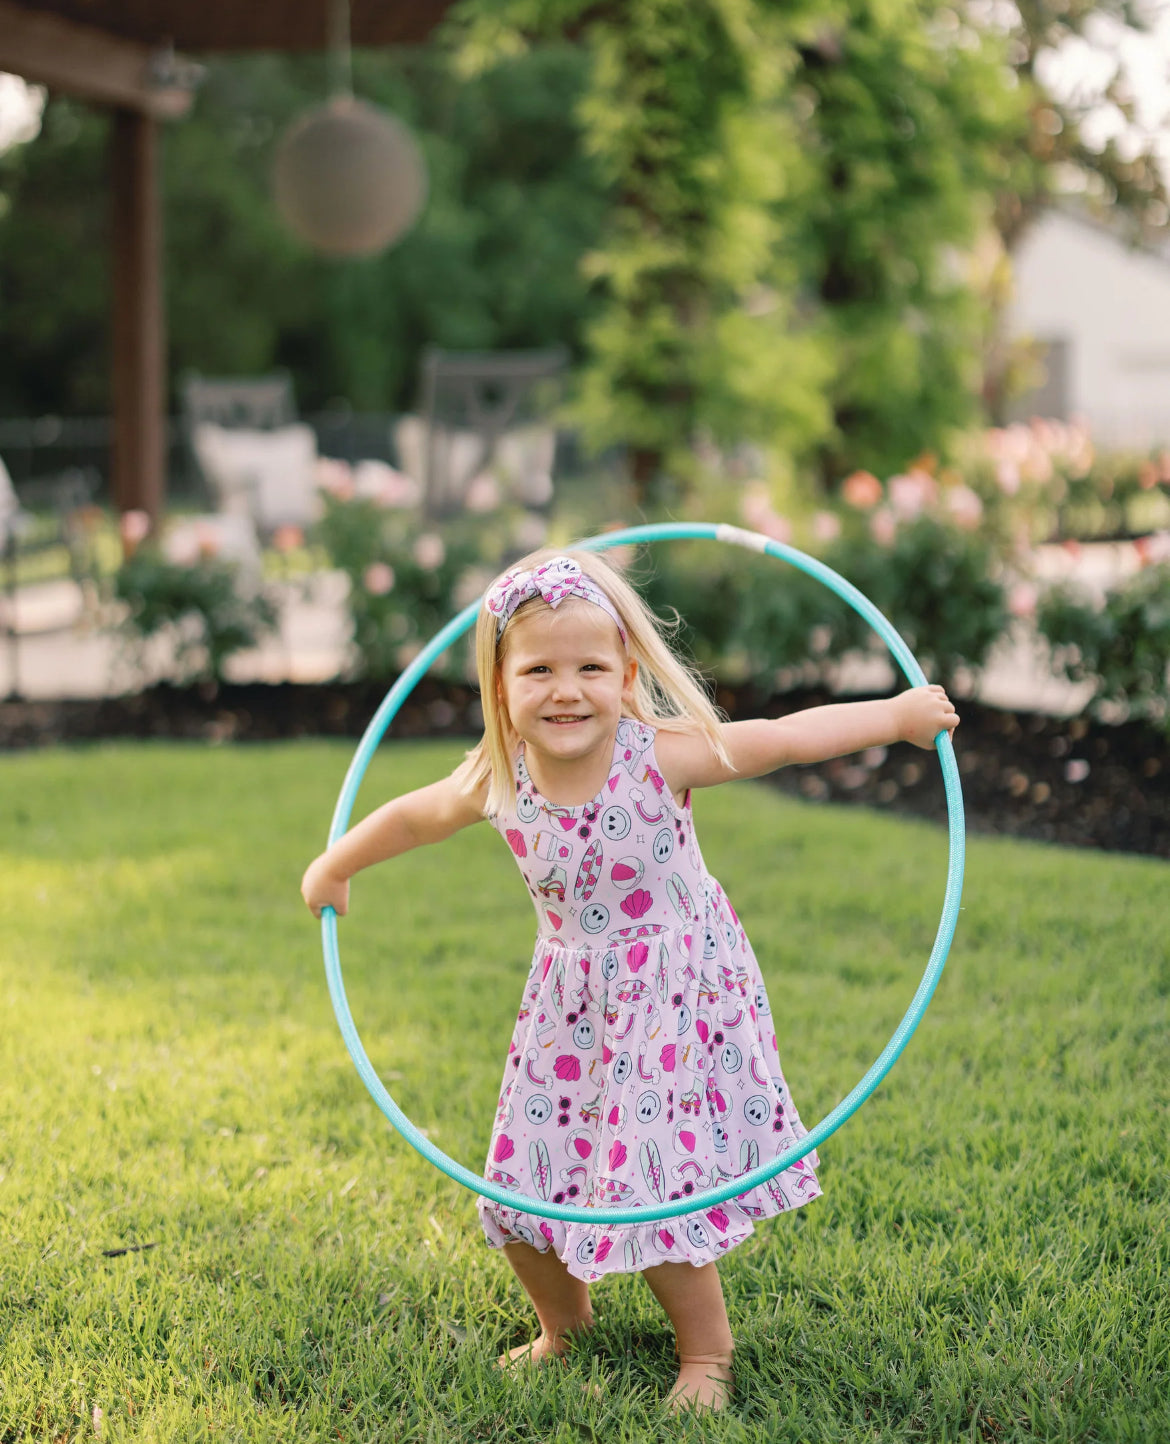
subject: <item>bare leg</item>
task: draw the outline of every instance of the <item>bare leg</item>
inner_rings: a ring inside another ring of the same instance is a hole
[[[688,1408],[717,1410],[724,1407],[732,1392],[732,1358],[734,1345],[718,1272],[714,1262],[698,1267],[681,1263],[666,1263],[644,1270],[643,1277],[674,1325],[680,1368],[678,1378],[667,1400],[675,1412]]]
[[[543,1253],[524,1243],[517,1242],[505,1245],[503,1251],[514,1272],[534,1305],[541,1328],[540,1334],[533,1342],[513,1349],[499,1359],[500,1368],[521,1362],[539,1364],[550,1356],[564,1355],[572,1335],[591,1329],[593,1322],[592,1306],[587,1284],[569,1274],[566,1266],[551,1249]]]

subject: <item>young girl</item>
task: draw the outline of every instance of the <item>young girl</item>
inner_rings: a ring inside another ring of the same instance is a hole
[[[819,1196],[815,1151],[761,1188],[661,1224],[605,1225],[606,1206],[649,1206],[701,1192],[777,1156],[806,1133],[783,1078],[767,995],[755,957],[731,904],[705,867],[693,829],[691,790],[904,740],[925,748],[959,719],[941,687],[914,688],[892,699],[818,707],[780,719],[721,723],[699,682],[672,653],[644,603],[616,571],[594,553],[535,554],[510,569],[489,588],[478,618],[477,651],[485,736],[451,776],[382,806],[315,860],[306,871],[301,892],[316,916],[326,904],[346,913],[350,877],[363,868],[487,818],[513,852],[536,908],[537,945],[508,1054],[486,1175],[510,1191],[597,1208],[597,1224],[563,1224],[480,1198],[479,1214],[489,1245],[501,1249],[534,1305],[540,1329],[536,1340],[501,1357],[501,1367],[563,1355],[573,1337],[593,1324],[589,1283],[610,1272],[640,1272],[673,1323],[680,1365],[671,1407],[722,1407],[731,1392],[733,1342],[715,1263],[752,1233],[754,1221],[800,1206]]]

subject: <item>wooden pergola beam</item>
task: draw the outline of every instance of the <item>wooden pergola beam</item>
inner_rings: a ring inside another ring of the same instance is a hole
[[[9,0],[0,0],[0,70],[17,74],[28,80],[94,103],[142,113],[155,118],[174,118],[185,114],[191,103],[191,90],[171,83],[165,69],[160,72],[160,60],[166,60],[165,52],[49,12],[28,9]]]

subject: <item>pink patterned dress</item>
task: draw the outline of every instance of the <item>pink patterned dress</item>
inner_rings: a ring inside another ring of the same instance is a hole
[[[756,959],[730,902],[707,871],[695,837],[689,794],[678,806],[655,762],[653,727],[622,719],[608,781],[594,801],[572,808],[553,805],[536,792],[521,754],[517,757],[514,802],[491,821],[515,854],[539,916],[536,948],[509,1052],[488,1158],[486,1178],[520,1194],[596,1208],[598,1224],[566,1224],[479,1199],[480,1221],[493,1248],[521,1239],[543,1251],[553,1248],[573,1275],[591,1282],[608,1272],[633,1272],[667,1261],[705,1265],[748,1237],[756,1220],[802,1205],[819,1195],[815,1151],[763,1186],[723,1203],[660,1223],[605,1225],[605,1208],[651,1206],[702,1192],[775,1157],[806,1134],[782,1075],[767,995]]]

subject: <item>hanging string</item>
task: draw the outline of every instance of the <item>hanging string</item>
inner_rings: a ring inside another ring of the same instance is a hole
[[[328,69],[330,96],[352,98],[353,93],[352,74],[352,54],[350,38],[350,9],[349,0],[328,0],[327,35]]]

